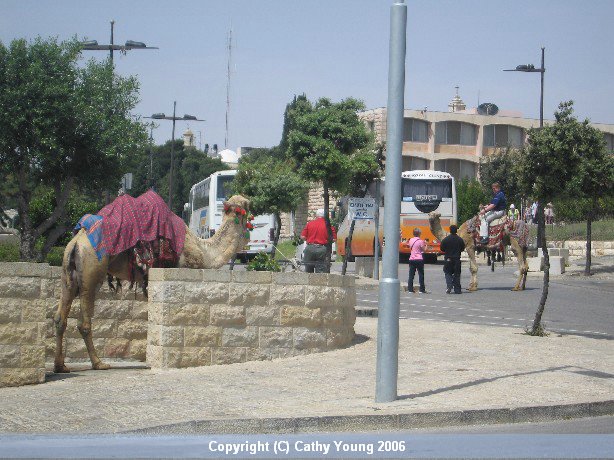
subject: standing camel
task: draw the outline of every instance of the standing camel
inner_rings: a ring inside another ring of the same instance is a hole
[[[461,224],[457,233],[465,243],[465,250],[469,256],[470,262],[471,281],[468,290],[471,291],[476,291],[478,287],[478,282],[477,277],[478,267],[476,259],[476,250],[474,238],[472,234],[469,230],[470,224],[475,217]],[[526,259],[526,243],[522,245],[519,243],[519,239],[507,233],[506,237],[509,237],[509,243],[518,261],[519,275],[517,282],[512,291],[524,290],[525,288],[528,266]],[[429,215],[429,220],[431,231],[436,237],[440,241],[448,235],[442,228],[440,221],[440,213],[432,211]],[[526,234],[524,238],[520,238],[520,240],[527,241]],[[525,226],[522,231],[529,231]]]
[[[85,229],[81,229],[69,243],[64,251],[61,279],[61,294],[59,306],[54,318],[56,333],[56,345],[54,367],[55,373],[66,373],[70,371],[64,362],[63,339],[72,302],[78,295],[80,300],[80,316],[78,320],[78,329],[84,340],[93,369],[102,370],[110,367],[98,358],[93,343],[91,322],[94,309],[95,296],[108,275],[124,280],[131,280],[130,260],[132,248],[115,255],[105,255],[99,260],[87,236]],[[220,228],[211,238],[203,239],[199,238],[186,228],[184,246],[177,263],[177,268],[219,268],[229,261],[249,240],[247,231],[249,200],[236,194],[224,203],[225,213]],[[143,274],[137,269],[133,281],[144,282]]]

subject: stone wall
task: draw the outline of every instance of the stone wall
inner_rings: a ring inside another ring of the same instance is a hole
[[[94,344],[100,358],[143,361],[147,360],[153,367],[184,367],[268,359],[323,351],[348,345],[354,337],[355,306],[356,302],[354,278],[326,274],[251,272],[220,270],[153,269],[150,276],[149,303],[139,290],[128,290],[128,282],[120,294],[112,293],[105,284],[97,296],[92,324]],[[45,382],[45,362],[52,362],[55,350],[55,332],[53,320],[59,302],[61,269],[44,264],[18,263],[2,263],[0,267],[0,387]],[[80,314],[79,298],[72,305],[65,336],[66,363],[89,360],[83,340],[77,329],[77,319]]]
[[[97,294],[92,322],[92,333],[96,352],[101,359],[114,359],[145,362],[146,358],[148,303],[140,288],[129,290],[129,282],[124,281],[122,290],[117,293],[110,291],[106,282]],[[78,297],[72,304],[64,337],[64,349],[67,363],[74,362],[89,362],[89,358],[84,341],[77,328],[78,319],[80,315],[80,303]],[[47,361],[53,361],[55,349],[55,330],[53,319],[59,305],[60,289],[60,269],[53,266],[53,300],[48,304],[46,312],[46,329],[45,340]]]
[[[356,300],[354,278],[331,274],[281,273],[175,269],[154,269],[150,271],[147,361],[152,368],[171,368],[233,363],[254,360],[264,360],[324,351],[349,345],[354,337],[355,308]]]
[[[0,387],[42,383],[45,379],[45,312],[49,304],[53,288],[50,282],[52,268],[48,265],[29,263],[0,263]]]
[[[548,242],[548,245],[557,248],[564,248],[569,249],[569,257],[586,257],[586,241],[556,241],[554,242]],[[592,241],[591,248],[591,254],[594,256],[610,256],[614,255],[614,242],[610,241]]]

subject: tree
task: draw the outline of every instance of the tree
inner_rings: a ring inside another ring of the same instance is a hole
[[[489,203],[491,199],[480,182],[474,179],[462,178],[457,184],[457,188],[456,192],[457,196],[457,201],[458,223],[459,225],[476,215],[480,204],[485,204]]]
[[[299,173],[305,180],[316,183],[322,183],[325,215],[330,241],[332,242],[329,214],[330,191],[347,192],[354,177],[376,176],[378,168],[372,134],[368,132],[364,124],[358,117],[357,112],[365,108],[363,103],[350,97],[338,103],[332,103],[329,99],[321,98],[314,105],[302,95],[294,101],[286,116],[287,140],[282,139],[282,145],[287,145],[286,153],[297,161]],[[331,244],[328,244],[328,257],[330,257]]]
[[[293,211],[300,204],[304,201],[309,185],[296,171],[294,164],[290,159],[282,160],[272,155],[266,156],[265,149],[260,149],[253,157],[251,153],[240,159],[237,174],[234,179],[233,186],[235,191],[249,197],[251,201],[251,209],[254,214],[274,214],[276,225],[273,245],[277,246],[281,229],[281,213]]]
[[[508,203],[512,203],[517,202],[519,207],[522,198],[522,194],[520,190],[518,178],[514,175],[515,167],[520,157],[520,150],[508,147],[500,149],[493,154],[482,158],[479,165],[479,171],[481,183],[488,189],[490,189],[490,185],[495,182],[499,182],[506,196]]]
[[[589,120],[575,125],[577,142],[576,156],[578,161],[573,175],[568,186],[568,194],[581,201],[583,212],[583,217],[587,224],[587,233],[585,275],[590,277],[592,240],[591,229],[592,222],[602,213],[606,212],[614,197],[614,156],[607,151],[604,137],[600,131],[590,126]]]
[[[573,116],[573,101],[560,103],[558,110],[555,114],[555,123],[538,129],[534,128],[530,129],[528,147],[523,150],[513,171],[518,177],[520,191],[526,195],[536,197],[538,201],[538,233],[542,235],[542,252],[544,259],[544,273],[542,294],[532,327],[528,332],[532,335],[544,335],[544,330],[541,321],[548,295],[549,279],[549,259],[545,235],[544,203],[551,201],[565,194],[566,190],[573,181],[580,158],[580,152],[592,147],[594,141],[592,132],[587,131],[588,122],[580,123]]]
[[[0,42],[0,174],[4,182],[13,182],[20,220],[21,243],[20,256],[22,260],[42,260],[35,248],[35,241],[49,230],[44,247],[50,248],[64,232],[62,226],[53,228],[57,221],[65,219],[67,202],[74,187],[84,190],[101,190],[116,187],[124,170],[126,158],[145,142],[146,134],[141,124],[130,115],[138,100],[138,81],[134,78],[124,78],[115,74],[110,63],[89,62],[84,66],[78,66],[80,46],[76,40],[60,43],[52,39],[46,40],[39,38],[29,44],[24,40],[14,40],[8,48]],[[29,212],[33,190],[40,185],[50,187],[55,194],[54,207],[50,215],[40,224],[34,225]]]

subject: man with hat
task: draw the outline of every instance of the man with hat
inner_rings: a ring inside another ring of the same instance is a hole
[[[316,213],[316,219],[308,222],[301,233],[301,237],[306,243],[303,260],[305,267],[305,271],[309,273],[327,273],[331,270],[326,264],[327,245],[330,241],[324,216],[324,209],[318,209]],[[335,228],[331,226],[333,241],[337,238]]]

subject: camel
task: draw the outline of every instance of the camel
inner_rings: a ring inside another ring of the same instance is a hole
[[[54,367],[55,373],[69,373],[69,369],[64,363],[63,340],[68,317],[73,300],[79,296],[81,310],[78,322],[78,329],[84,341],[94,370],[109,369],[109,365],[100,360],[94,348],[91,323],[94,309],[95,296],[105,280],[110,276],[123,280],[130,280],[131,271],[129,267],[131,249],[112,256],[106,255],[99,260],[86,234],[85,229],[81,229],[67,245],[64,253],[61,278],[61,293],[59,306],[54,318],[56,334],[56,345]],[[250,239],[247,233],[249,200],[237,194],[224,203],[225,212],[220,229],[209,239],[200,239],[186,227],[184,246],[177,263],[177,268],[220,268],[232,258]],[[134,282],[144,282],[143,274],[136,270]]]
[[[462,224],[458,229],[457,234],[462,238],[465,243],[465,250],[469,256],[470,262],[471,281],[468,290],[471,291],[476,291],[478,287],[478,283],[477,276],[478,268],[476,260],[476,249],[474,240],[472,235],[468,229],[472,218]],[[509,243],[518,261],[519,275],[516,285],[510,290],[515,291],[525,290],[525,288],[528,266],[526,259],[526,246],[521,246],[517,238],[511,235],[506,234],[505,242],[509,237]],[[448,235],[442,228],[440,221],[440,213],[432,211],[429,215],[429,220],[431,231],[440,242]]]

